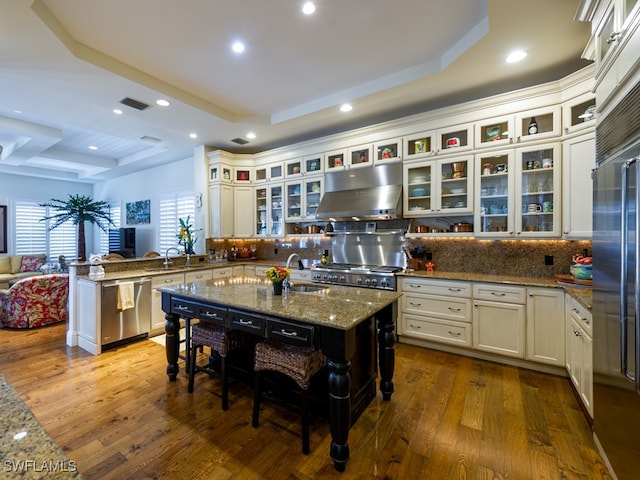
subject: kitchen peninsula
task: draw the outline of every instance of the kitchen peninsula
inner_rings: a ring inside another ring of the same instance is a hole
[[[337,471],[343,471],[349,458],[348,433],[352,423],[375,395],[376,365],[376,347],[380,372],[380,388],[384,400],[390,400],[393,391],[394,339],[396,303],[401,293],[351,287],[333,286],[311,293],[289,292],[281,296],[273,295],[270,283],[254,277],[236,277],[228,279],[194,283],[162,288],[162,307],[166,314],[167,374],[172,382],[178,374],[179,336],[179,318],[184,318],[189,326],[190,320],[213,321],[231,328],[243,330],[263,338],[272,338],[320,348],[327,357],[328,377],[328,396],[332,439],[330,453]]]

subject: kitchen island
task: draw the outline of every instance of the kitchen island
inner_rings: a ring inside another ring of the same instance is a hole
[[[167,371],[170,381],[175,381],[178,371],[180,318],[186,319],[188,332],[190,320],[208,321],[250,333],[263,338],[272,338],[320,348],[327,358],[329,417],[332,439],[330,451],[336,470],[343,471],[349,458],[348,434],[352,421],[352,414],[361,412],[372,397],[367,392],[375,391],[376,370],[375,365],[376,349],[380,374],[380,388],[384,400],[390,400],[393,390],[393,382],[396,303],[401,293],[352,287],[334,286],[311,293],[289,292],[281,296],[274,296],[270,282],[256,277],[233,277],[227,279],[193,283],[162,288],[162,308],[166,315],[166,331]],[[373,368],[362,368],[367,358],[373,358]],[[356,392],[352,387],[352,375],[358,375]],[[304,332],[304,335],[288,336],[289,331]],[[358,406],[354,412],[352,402]]]

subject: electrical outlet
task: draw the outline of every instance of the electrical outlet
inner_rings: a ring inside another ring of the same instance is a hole
[[[278,248],[274,248],[274,255],[277,255],[278,253]]]
[[[545,265],[550,266],[554,265],[554,259],[553,255],[545,255]]]

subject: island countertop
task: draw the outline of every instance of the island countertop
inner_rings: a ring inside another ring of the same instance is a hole
[[[160,288],[161,292],[187,297],[192,300],[251,311],[276,317],[302,321],[312,324],[345,330],[350,329],[398,299],[402,294],[398,292],[334,285],[320,292],[306,293],[290,291],[279,296],[273,294],[273,289],[270,281],[254,277],[234,277],[226,279],[212,280]]]

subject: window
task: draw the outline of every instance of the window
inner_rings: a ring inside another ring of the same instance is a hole
[[[37,203],[25,202],[15,202],[15,253],[18,255],[46,253],[49,259],[56,259],[61,255],[73,258],[77,257],[77,226],[69,221],[53,230],[49,231],[50,221],[39,221],[45,217],[55,213],[55,211],[47,207],[41,207]]]
[[[109,211],[110,217],[114,225],[105,225],[107,228],[107,232],[105,232],[97,226],[99,233],[99,243],[100,253],[105,254],[109,252],[109,246],[108,229],[121,228],[121,205],[111,205]]]
[[[195,205],[194,194],[179,194],[159,199],[159,225],[158,229],[159,233],[158,247],[160,252],[164,252],[171,247],[178,247],[178,242],[177,235],[179,227],[179,218],[185,219],[190,215],[190,222],[196,230],[195,219]]]

